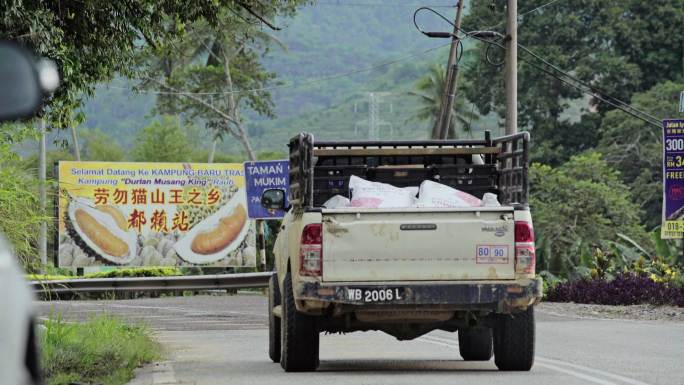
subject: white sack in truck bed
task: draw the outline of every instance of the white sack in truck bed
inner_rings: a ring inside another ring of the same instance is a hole
[[[368,181],[359,177],[352,175],[349,182],[349,188],[351,192],[351,207],[376,208],[400,208],[411,207],[414,203],[418,188],[414,187],[399,188],[386,183],[374,182]]]
[[[368,181],[356,176],[351,176],[349,184],[352,198],[350,203],[345,202],[346,198],[339,196],[332,197],[323,206],[327,208],[359,207],[366,208],[406,208],[410,207],[427,208],[494,207],[500,206],[495,194],[485,193],[482,200],[472,195],[445,185],[428,180],[423,181],[420,187],[410,187],[400,188],[384,183]]]
[[[485,193],[482,200],[472,195],[446,185],[434,182],[429,180],[426,180],[421,183],[418,198],[413,207],[428,208],[440,208],[495,207],[499,207],[500,205],[495,194],[489,193]]]
[[[481,200],[470,194],[464,192],[436,182],[426,180],[421,183],[416,207],[454,208],[465,207],[478,207],[482,204]]]
[[[335,195],[326,201],[323,205],[323,207],[330,209],[334,209],[343,208],[349,207],[351,203],[349,199],[343,196],[339,195]]]

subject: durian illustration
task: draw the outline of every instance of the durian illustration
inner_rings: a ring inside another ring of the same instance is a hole
[[[70,199],[67,210],[65,222],[67,232],[74,242],[87,256],[103,260],[108,263],[124,265],[132,261],[138,255],[138,248],[137,235],[135,231],[127,229],[127,223],[124,216],[116,207],[107,205],[97,206],[87,199],[78,197]]]
[[[188,216],[188,220],[189,228],[191,229],[203,220],[217,211],[223,206],[228,203],[238,190],[238,186],[219,186],[209,183],[206,189],[207,191],[214,189],[218,190],[220,194],[220,199],[215,205],[195,205],[187,204],[178,206],[177,210],[186,212]],[[188,187],[186,189],[186,194],[192,188]],[[187,195],[185,197],[187,200]]]
[[[224,258],[242,244],[249,230],[249,222],[247,218],[246,205],[242,188],[233,195],[229,201],[212,214],[196,224],[176,242],[173,247],[180,258],[187,262],[194,264],[207,264],[216,262]]]

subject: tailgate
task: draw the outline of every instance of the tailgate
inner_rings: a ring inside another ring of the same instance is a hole
[[[395,210],[355,209],[323,210],[323,281],[366,281],[477,280],[514,279],[514,232],[513,209],[509,207],[496,208],[456,209],[399,209]]]

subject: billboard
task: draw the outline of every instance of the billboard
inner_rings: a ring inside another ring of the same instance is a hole
[[[268,189],[281,189],[285,190],[286,207],[288,206],[287,201],[287,193],[289,185],[289,161],[285,160],[279,160],[277,161],[266,161],[248,162],[244,164],[246,184],[248,212],[249,218],[254,219],[281,219],[286,213],[282,210],[269,210],[261,206],[261,196],[264,191]]]
[[[663,121],[663,195],[662,216],[661,237],[665,239],[684,238],[684,119],[671,119]]]
[[[247,216],[244,170],[243,164],[150,163],[118,162],[83,162],[61,161],[59,165],[58,265],[62,267],[80,267],[104,265],[117,266],[201,266],[231,267],[256,265],[255,228]]]

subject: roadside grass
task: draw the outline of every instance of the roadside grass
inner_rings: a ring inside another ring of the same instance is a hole
[[[101,272],[90,273],[80,276],[57,274],[28,274],[25,276],[27,280],[33,281],[62,280],[82,278],[114,278],[137,277],[158,277],[177,276],[184,275],[184,273],[181,269],[174,267],[142,267],[138,268],[124,268]]]
[[[133,376],[133,370],[143,364],[160,358],[161,350],[159,344],[154,341],[150,330],[142,324],[131,325],[111,316],[105,315],[96,316],[85,322],[67,323],[58,315],[49,318],[44,324],[45,328],[41,336],[41,361],[47,385],[64,385],[72,383],[119,385],[128,382]]]

